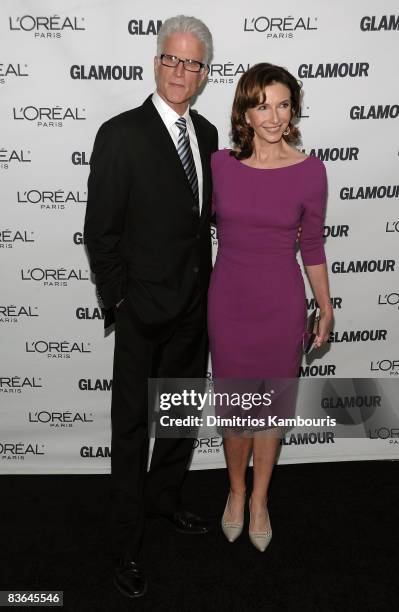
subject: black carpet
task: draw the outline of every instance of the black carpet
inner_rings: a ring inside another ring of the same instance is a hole
[[[109,476],[2,476],[1,481],[1,566],[0,589],[47,590],[64,590],[64,607],[55,609],[77,612],[109,612],[131,610],[189,612],[264,611],[390,611],[398,609],[398,516],[399,498],[398,475],[399,462],[371,461],[277,466],[274,472],[269,507],[274,538],[265,553],[260,553],[250,544],[246,530],[233,545],[225,539],[219,527],[228,489],[225,470],[192,471],[186,476],[185,495],[187,509],[215,518],[215,530],[207,536],[190,536],[178,534],[162,520],[148,521],[144,556],[150,589],[145,597],[131,604],[114,590],[111,581],[113,562],[109,537]]]

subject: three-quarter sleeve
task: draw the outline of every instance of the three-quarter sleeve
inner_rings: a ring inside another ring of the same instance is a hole
[[[326,262],[326,258],[324,248],[324,240],[323,235],[325,214],[327,193],[327,180],[325,166],[321,161],[317,160],[317,166],[315,163],[315,169],[314,174],[309,182],[309,193],[303,203],[303,210],[301,218],[301,226],[300,247],[302,259],[305,266],[310,265],[318,265]]]

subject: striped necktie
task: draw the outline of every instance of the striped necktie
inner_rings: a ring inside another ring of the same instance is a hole
[[[180,131],[178,138],[177,150],[189,182],[193,194],[197,202],[199,201],[198,180],[194,160],[186,125],[186,118],[181,117],[175,122]]]

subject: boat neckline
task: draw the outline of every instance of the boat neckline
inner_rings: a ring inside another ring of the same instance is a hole
[[[275,168],[261,168],[253,167],[243,163],[241,160],[239,160],[233,156],[231,156],[234,160],[240,164],[240,165],[250,169],[250,170],[267,171],[280,170],[299,166],[309,160],[313,156],[308,156],[304,159],[301,161],[297,163],[279,167]]]

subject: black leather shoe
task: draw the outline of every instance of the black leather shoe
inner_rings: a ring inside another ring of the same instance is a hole
[[[199,535],[208,533],[212,529],[212,525],[210,521],[208,521],[185,510],[180,510],[171,515],[165,516],[173,525],[176,531],[186,534],[193,534]]]
[[[147,581],[139,563],[132,560],[124,561],[120,560],[118,564],[115,568],[114,584],[120,593],[131,599],[137,598],[143,596],[147,590]]]

